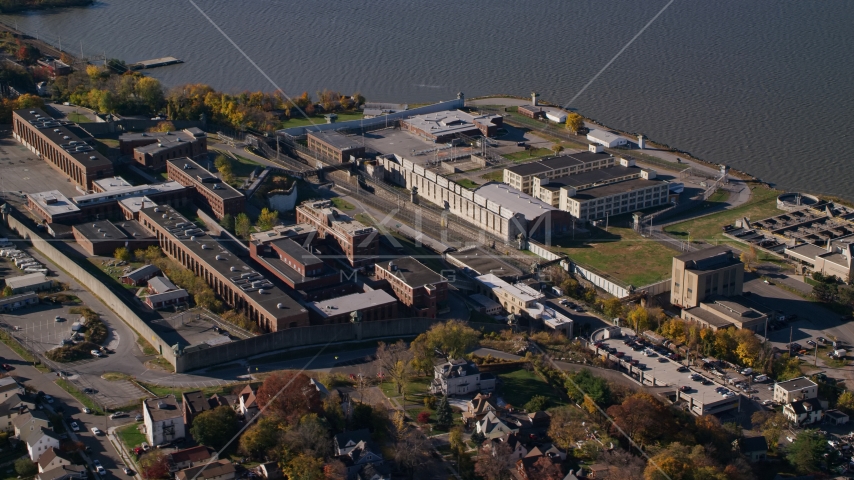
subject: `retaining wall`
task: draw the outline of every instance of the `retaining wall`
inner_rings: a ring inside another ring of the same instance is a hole
[[[104,135],[115,133],[121,133],[129,131],[144,130],[154,127],[164,120],[128,119],[122,119],[108,122],[90,122],[78,124],[81,128],[93,136]],[[207,125],[202,121],[179,120],[171,121],[177,130],[195,127],[205,129]]]
[[[12,215],[5,215],[4,219],[7,225],[25,239],[30,241],[33,247],[74,278],[102,300],[121,319],[135,330],[157,349],[163,357],[177,368],[176,361],[172,348],[143,320],[126,303],[101,281],[88,272],[67,256],[33,231]]]

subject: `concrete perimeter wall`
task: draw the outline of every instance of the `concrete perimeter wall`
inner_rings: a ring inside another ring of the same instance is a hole
[[[94,136],[111,134],[112,133],[124,133],[130,131],[146,130],[156,126],[164,120],[128,119],[119,120],[104,122],[86,122],[77,124],[85,131]],[[171,120],[172,124],[175,126],[176,130],[181,130],[194,127],[205,129],[206,125],[204,122],[188,120]]]
[[[361,120],[354,120],[337,123],[325,124],[327,123],[310,126],[294,127],[277,131],[280,134],[285,134],[296,137],[304,135],[311,131],[317,132],[328,130],[365,128],[368,129],[382,125],[388,125],[389,122],[414,116],[437,112],[463,108],[465,105],[464,99],[457,99],[430,105],[416,108],[374,118]]]
[[[172,348],[158,335],[125,302],[108,288],[103,282],[92,275],[63,253],[51,245],[49,241],[41,237],[12,215],[7,215],[5,219],[7,225],[32,243],[33,247],[65,271],[97,296],[124,321],[148,341],[171,364],[176,365]]]

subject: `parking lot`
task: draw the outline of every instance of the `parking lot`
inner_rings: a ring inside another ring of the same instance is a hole
[[[13,314],[2,315],[2,320],[4,327],[11,331],[17,338],[29,348],[40,353],[46,352],[63,344],[63,340],[70,341],[72,334],[72,324],[79,320],[80,315],[72,315],[69,311],[73,306],[39,304],[32,307],[17,311]]]
[[[20,196],[11,194],[23,191],[25,194],[49,190],[57,190],[69,197],[81,194],[67,176],[50,166],[21,144],[14,140],[9,131],[0,131],[0,167],[3,173],[0,177],[0,192],[3,192],[2,196],[16,204],[20,202],[27,203]]]

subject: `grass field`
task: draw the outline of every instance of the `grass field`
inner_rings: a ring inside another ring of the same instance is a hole
[[[488,181],[493,181],[502,182],[503,180],[503,170],[497,170],[487,174],[481,175],[481,179],[482,178]]]
[[[257,162],[248,158],[236,154],[237,161],[232,160],[232,170],[235,176],[240,177],[249,177],[256,168],[263,170],[264,166]]]
[[[175,395],[179,402],[181,398],[181,394],[188,391],[201,390],[206,398],[216,394],[222,395],[231,394],[235,388],[243,388],[243,385],[231,385],[200,388],[195,387],[179,388],[172,388],[159,386],[157,385],[139,382],[139,384],[159,397],[170,395]]]
[[[69,112],[66,116],[67,120],[76,123],[89,123],[93,121],[87,117],[87,116],[77,112]]]
[[[326,119],[321,115],[314,115],[311,120],[304,118],[292,118],[283,122],[281,127],[283,129],[302,126],[306,126],[314,124],[326,124]],[[343,113],[337,113],[338,117],[337,122],[343,122],[353,120],[358,120],[363,118],[363,114],[360,112],[347,112]]]
[[[114,267],[110,267],[102,265],[104,259],[100,257],[89,257],[88,260],[96,267],[112,278],[119,285],[129,290],[136,291],[139,287],[132,285],[123,284],[120,279],[123,274],[126,267],[130,267],[132,271],[142,266],[143,262],[128,262],[128,264],[124,266]]]
[[[516,162],[521,162],[551,155],[555,155],[552,150],[544,148],[535,148],[533,149],[525,150],[515,153],[502,155],[503,157]]]
[[[461,179],[455,180],[455,182],[465,188],[470,189],[475,189],[480,185],[467,178],[465,178]]]
[[[428,393],[430,383],[433,378],[424,376],[422,377],[416,377],[411,380],[404,390],[407,396],[424,395]],[[392,381],[387,380],[382,382],[380,388],[387,397],[398,397],[397,389]]]
[[[343,211],[350,211],[356,208],[351,204],[345,200],[339,197],[333,197],[331,200],[335,207]]]
[[[642,237],[631,228],[609,227],[608,232],[600,229],[594,229],[594,237],[574,242],[568,237],[552,239],[552,245],[570,245],[567,247],[555,248],[551,250],[563,252],[579,263],[597,269],[636,287],[643,286],[666,278],[671,274],[672,259],[676,252],[653,240]]]
[[[689,235],[692,241],[704,241],[710,243],[727,243],[743,247],[742,243],[724,237],[722,227],[733,223],[738,219],[746,217],[753,221],[760,220],[783,212],[776,207],[776,197],[782,192],[762,186],[752,186],[752,198],[745,204],[730,210],[723,211],[701,218],[690,220],[665,227],[665,232],[677,238],[688,239]],[[690,212],[698,214],[702,212],[703,206]],[[714,198],[714,194],[710,199]]]
[[[554,389],[534,373],[523,369],[519,369],[511,372],[501,373],[497,375],[502,382],[499,395],[509,404],[517,407],[521,407],[531,399],[534,395],[541,395],[549,398],[553,405],[561,405],[564,403],[556,395]]]
[[[141,433],[139,430],[139,423],[134,423],[120,428],[116,430],[118,436],[129,452],[132,452],[134,448],[147,441],[145,434]]]

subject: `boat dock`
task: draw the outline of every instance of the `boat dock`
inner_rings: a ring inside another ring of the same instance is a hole
[[[155,59],[145,60],[131,64],[128,67],[132,70],[136,70],[160,67],[175,64],[183,63],[183,61],[179,59],[172,57],[164,57]]]

